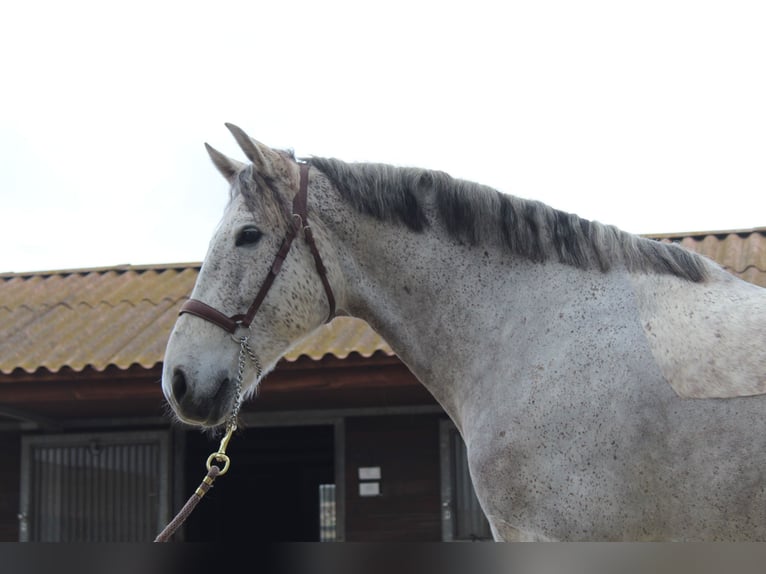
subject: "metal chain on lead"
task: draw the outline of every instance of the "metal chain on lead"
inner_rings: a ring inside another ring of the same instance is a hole
[[[252,350],[248,343],[248,337],[243,337],[241,341],[242,346],[256,369],[257,377],[260,378],[262,374],[262,368],[260,362]]]
[[[245,359],[249,358],[256,370],[258,380],[262,374],[262,370],[260,362],[249,345],[248,337],[240,337],[240,350],[238,360],[238,371],[235,392],[235,400],[231,415],[228,422],[227,427],[236,427],[236,422],[242,402],[242,387],[244,380],[244,373],[246,365]]]
[[[246,353],[245,349],[250,346],[247,343],[247,337],[242,337],[240,340],[240,348],[238,358],[238,370],[235,389],[235,395],[233,407],[227,425],[227,430],[232,427],[236,428],[236,422],[242,402],[242,386],[244,378],[245,362]]]
[[[249,345],[247,336],[239,337],[240,347],[238,358],[238,366],[237,379],[235,385],[235,396],[231,414],[227,422],[225,434],[221,441],[218,451],[213,453],[208,457],[206,465],[208,470],[210,470],[214,461],[223,462],[224,466],[220,473],[221,476],[226,473],[230,465],[230,459],[225,452],[230,439],[237,428],[237,420],[243,399],[242,390],[246,365],[246,359],[250,359],[256,369],[257,377],[260,378],[262,374],[262,368],[260,362]]]

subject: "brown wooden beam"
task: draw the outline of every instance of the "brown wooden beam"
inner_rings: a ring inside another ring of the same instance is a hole
[[[304,357],[292,363],[282,362],[263,382],[256,399],[245,406],[249,410],[271,410],[317,408],[346,408],[380,406],[398,406],[410,404],[435,404],[433,399],[398,358],[381,355],[366,359],[359,357],[344,359],[329,356],[317,362]],[[148,369],[135,365],[127,370],[109,368],[101,372],[91,369],[78,372],[63,370],[58,373],[38,373],[36,378],[24,373],[18,377],[0,376],[0,404],[54,419],[95,416],[155,416],[163,411],[165,403],[161,388],[161,364]]]

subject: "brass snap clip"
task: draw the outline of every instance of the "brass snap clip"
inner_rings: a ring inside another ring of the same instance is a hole
[[[228,443],[237,427],[232,424],[227,429],[226,433],[221,440],[218,451],[210,454],[206,462],[206,467],[209,472],[213,464],[213,460],[220,462],[223,462],[223,468],[219,471],[219,476],[225,474],[228,470],[230,466],[230,458],[225,453]]]

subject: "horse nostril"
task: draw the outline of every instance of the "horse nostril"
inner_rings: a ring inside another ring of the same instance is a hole
[[[187,385],[186,378],[183,372],[180,368],[175,368],[173,372],[172,383],[172,389],[173,395],[176,400],[180,402],[187,391]]]

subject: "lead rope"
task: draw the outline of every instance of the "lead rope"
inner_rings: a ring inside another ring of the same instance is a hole
[[[237,419],[242,403],[242,387],[247,358],[249,358],[256,369],[258,380],[263,372],[260,363],[248,343],[248,337],[243,336],[239,338],[240,346],[238,361],[238,371],[236,385],[234,405],[226,427],[226,431],[220,443],[218,451],[211,453],[206,462],[207,473],[199,486],[176,515],[157,536],[153,542],[168,542],[170,538],[185,521],[205,494],[209,491],[217,477],[226,474],[229,469],[231,460],[226,451],[230,439],[237,428]],[[223,469],[213,463],[213,461],[223,462]]]

